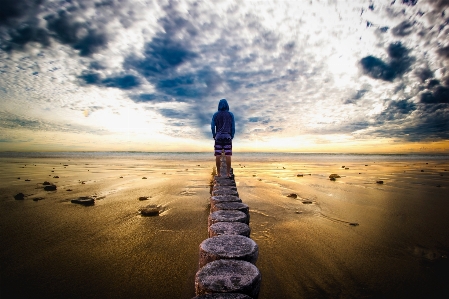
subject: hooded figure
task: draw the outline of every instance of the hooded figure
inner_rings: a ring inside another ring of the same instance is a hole
[[[234,138],[235,130],[235,125],[234,116],[229,110],[229,106],[226,99],[221,99],[218,105],[218,111],[213,115],[211,123],[211,129],[213,137],[215,140],[215,151],[216,161],[218,176],[220,176],[220,157],[223,149],[226,157],[227,171],[227,176],[230,177],[231,162],[232,150],[232,139]]]

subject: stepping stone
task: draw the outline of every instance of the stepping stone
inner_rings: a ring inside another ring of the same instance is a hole
[[[224,235],[241,235],[246,237],[250,237],[250,234],[251,230],[249,226],[247,224],[239,222],[218,222],[216,223],[211,225],[208,230],[209,236],[210,238],[215,236]]]
[[[228,180],[224,180],[216,181],[214,182],[214,186],[236,186],[236,184],[234,180],[232,180],[226,179]]]
[[[218,203],[229,202],[242,202],[242,201],[239,197],[235,196],[213,196],[210,198],[210,202],[211,206],[212,206]]]
[[[238,202],[223,202],[219,203],[215,203],[214,205],[211,205],[210,212],[211,213],[212,213],[219,210],[237,210],[242,212],[246,214],[248,219],[248,224],[249,222],[249,217],[250,219],[249,212],[249,208],[246,204]]]
[[[216,293],[212,294],[209,294],[197,296],[191,299],[252,299],[252,298],[248,296],[243,294],[233,293]]]
[[[200,268],[213,261],[223,259],[244,260],[254,264],[256,263],[258,256],[258,245],[251,239],[247,237],[239,235],[220,235],[204,240],[199,247],[199,268]]]
[[[220,210],[210,214],[208,218],[208,227],[209,227],[213,224],[219,222],[239,222],[243,223],[248,224],[246,214],[240,211],[232,210]]]
[[[253,298],[258,298],[260,289],[261,277],[260,271],[252,264],[248,262],[240,260],[218,260],[209,263],[203,267],[196,273],[195,280],[195,290],[197,296],[214,293],[239,293],[247,295]]]
[[[239,196],[238,192],[235,190],[231,190],[227,188],[223,188],[225,189],[214,190],[212,191],[212,195],[215,196],[224,195]]]
[[[237,191],[237,187],[235,186],[220,186],[214,185],[213,190],[214,191],[224,190],[228,190]]]

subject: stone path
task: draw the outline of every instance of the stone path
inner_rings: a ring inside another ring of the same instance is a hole
[[[233,173],[231,169],[231,177],[215,176],[210,201],[210,214],[208,218],[208,232],[209,238],[203,241],[199,247],[199,269],[195,277],[195,283],[196,299],[204,298],[258,298],[261,280],[261,273],[255,265],[259,252],[258,245],[250,238],[249,215],[249,208],[239,197]],[[222,174],[226,174],[226,166],[225,159],[222,155],[221,166],[218,172]]]

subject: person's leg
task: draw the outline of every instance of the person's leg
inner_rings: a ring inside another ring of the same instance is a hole
[[[221,176],[221,170],[220,172],[221,164],[221,155],[217,155],[215,156],[216,158],[216,166],[217,176]]]
[[[231,156],[229,155],[227,155],[226,158],[227,173],[227,177],[230,177],[231,165]]]

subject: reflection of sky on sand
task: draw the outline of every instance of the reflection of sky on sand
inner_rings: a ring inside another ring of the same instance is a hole
[[[449,173],[443,171],[449,168],[447,161],[393,161],[326,163],[295,162],[281,161],[269,163],[241,163],[240,169],[235,168],[239,192],[252,209],[252,236],[258,243],[262,253],[258,266],[265,275],[263,279],[279,283],[278,287],[267,286],[263,291],[288,298],[293,294],[299,294],[305,298],[337,298],[343,294],[349,298],[371,297],[375,294],[395,298],[406,296],[413,298],[425,298],[427,293],[438,297],[438,291],[449,291],[440,280],[448,278],[447,274],[440,276],[439,268],[448,270],[449,239],[447,235],[447,216],[449,212],[447,193]],[[333,182],[328,179],[330,173],[340,174],[341,178]],[[297,199],[286,197],[291,193],[297,193]],[[377,184],[376,180],[383,180],[385,184]]]
[[[2,263],[1,274],[7,273],[12,283],[27,281],[18,288],[23,293],[50,294],[60,298],[72,293],[86,298],[95,293],[103,297],[132,298],[193,298],[194,277],[198,264],[198,245],[206,238],[210,174],[214,163],[210,155],[155,155],[151,159],[143,157],[61,158],[1,158],[0,189],[0,207],[5,216],[0,219],[1,231],[0,253],[3,261],[16,261]],[[408,160],[355,156],[286,157],[281,155],[237,155],[233,157],[238,193],[250,208],[252,237],[259,245],[260,253],[257,265],[263,276],[260,298],[372,298],[379,295],[388,298],[439,298],[435,292],[442,290],[448,293],[447,279],[449,244],[446,219],[449,212],[447,197],[449,163],[444,159]],[[82,207],[70,203],[71,198],[95,194],[99,197],[94,207]],[[141,217],[137,211],[144,206],[161,206],[161,217]],[[45,179],[58,185],[57,192],[45,192],[39,188]],[[27,195],[23,201],[15,201],[11,195],[21,191]],[[332,173],[340,174],[341,178],[331,182],[328,177]],[[37,202],[32,201],[31,197],[45,197]],[[291,193],[298,194],[297,198],[286,197]],[[142,196],[147,196],[149,200],[138,200]],[[375,183],[379,179],[385,182],[381,185]]]

